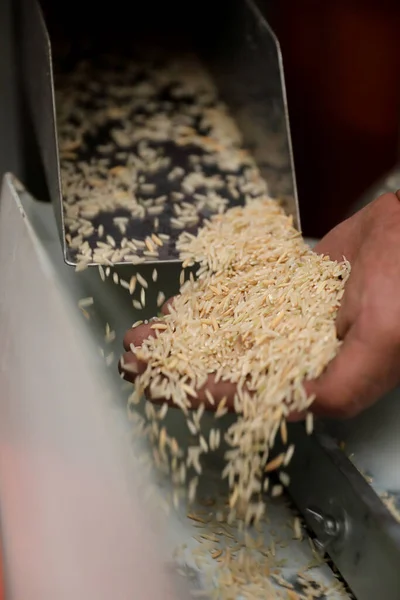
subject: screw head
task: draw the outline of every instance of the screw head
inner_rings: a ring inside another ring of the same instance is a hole
[[[317,539],[313,541],[317,550],[324,553],[330,544],[340,538],[343,531],[342,523],[337,519],[330,515],[328,515],[319,509],[312,507],[308,507],[305,512],[311,522],[311,525],[317,537]]]

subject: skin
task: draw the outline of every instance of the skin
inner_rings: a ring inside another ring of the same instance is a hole
[[[340,261],[344,256],[350,261],[352,269],[337,318],[338,335],[343,341],[340,351],[319,379],[305,383],[306,392],[317,396],[310,409],[317,415],[339,418],[354,417],[400,383],[400,191],[383,195],[329,232],[315,247],[315,251]],[[139,362],[130,350],[130,345],[139,346],[146,337],[153,334],[149,324],[127,331],[124,340],[125,353],[122,362],[135,371],[142,372],[146,366]],[[217,383],[211,377],[207,386],[217,401],[226,395],[231,404],[234,394],[234,385],[225,383]],[[134,382],[135,374],[130,371],[125,373],[125,378]],[[205,401],[204,390],[200,390],[198,402]],[[303,419],[305,415],[293,414],[291,420]],[[164,315],[168,308],[168,302],[163,308]]]

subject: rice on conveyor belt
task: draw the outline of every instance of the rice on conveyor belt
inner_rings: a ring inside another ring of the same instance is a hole
[[[243,147],[240,133],[207,73],[195,58],[189,56],[155,62],[150,60],[136,62],[106,57],[95,63],[81,62],[73,71],[57,75],[57,115],[66,238],[67,246],[74,259],[82,263],[112,264],[118,262],[137,264],[155,259],[178,258],[174,243],[183,229],[194,232],[212,214],[224,212],[228,206],[243,204],[245,197],[265,193],[266,187],[250,155]],[[154,243],[154,233],[162,244]]]

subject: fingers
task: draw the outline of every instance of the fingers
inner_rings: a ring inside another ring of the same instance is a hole
[[[338,313],[337,317],[336,322],[337,337],[341,340],[343,340],[351,327],[351,321],[348,314],[345,310],[341,309]]]
[[[207,383],[198,390],[196,398],[191,398],[191,407],[194,409],[198,408],[200,404],[204,404],[207,410],[215,411],[224,398],[228,411],[233,412],[234,398],[236,390],[236,386],[231,382],[220,381],[216,382],[214,374],[208,377]],[[145,371],[146,367],[146,363],[137,359],[135,355],[131,352],[126,352],[121,359],[119,367],[121,373],[124,373],[124,379],[133,382],[137,376]],[[149,398],[155,403],[162,403],[166,402],[172,406],[174,405],[172,401],[168,401],[164,398]]]
[[[333,229],[327,236],[317,243],[313,249],[315,253],[327,256],[332,260],[341,261],[343,260],[343,256],[341,250],[337,250],[338,244],[334,242],[336,242],[336,233]]]
[[[349,332],[352,326],[357,320],[357,316],[360,305],[360,300],[358,291],[359,289],[358,283],[355,278],[351,274],[346,286],[343,298],[336,319],[336,325],[337,335],[340,340],[343,340]]]
[[[390,348],[386,348],[372,335],[366,338],[358,331],[357,324],[350,328],[351,319],[348,313],[348,308],[352,303],[349,298],[347,302],[344,301],[338,316],[338,333],[345,339],[339,353],[319,379],[305,384],[307,393],[316,397],[311,409],[316,415],[340,418],[352,417],[371,404],[381,395],[390,389],[393,383],[393,359]],[[124,373],[125,379],[133,382],[137,375],[144,372],[146,365],[143,361],[138,360],[134,353],[130,352],[131,345],[138,347],[150,336],[157,332],[148,323],[130,330],[125,335],[124,346],[127,351],[121,359],[120,371]],[[192,407],[196,408],[203,402],[207,409],[215,410],[222,399],[226,397],[226,407],[233,412],[233,402],[237,386],[231,382],[215,381],[215,376],[210,375],[206,385],[197,391],[197,397],[192,399]],[[288,420],[295,421],[304,419],[306,413],[293,413]],[[163,314],[167,313],[173,299],[163,305]],[[164,398],[151,399],[156,402],[164,402]],[[210,393],[212,398],[210,403]]]
[[[121,358],[119,365],[119,372],[124,374],[124,379],[133,383],[137,375],[142,373],[145,371],[146,365],[143,361],[138,360],[134,353],[131,350],[131,346],[140,347],[145,339],[156,335],[156,330],[152,329],[152,325],[157,321],[156,319],[151,322],[129,329],[126,333],[123,340],[123,346],[126,351]],[[173,298],[171,298],[165,302],[161,310],[164,315],[168,314]]]
[[[167,315],[168,314],[173,303],[175,297],[171,297],[164,303],[161,309],[161,311],[163,315]]]
[[[126,351],[121,358],[119,365],[119,371],[124,374],[124,379],[133,383],[137,376],[145,371],[146,367],[146,363],[138,359],[132,351],[130,351],[131,346],[140,347],[145,339],[156,335],[156,331],[150,327],[156,320],[150,323],[141,325],[135,328],[131,329],[125,334],[123,343]],[[234,383],[222,381],[215,382],[215,375],[210,375],[206,384],[197,391],[197,397],[192,399],[192,407],[197,408],[200,404],[204,404],[207,410],[215,410],[222,399],[226,399],[226,406],[230,412],[233,410],[233,402],[236,390],[236,386]],[[168,314],[173,298],[164,304],[163,309],[164,314]],[[158,398],[151,398],[155,403],[164,402],[166,399]]]
[[[393,361],[390,355],[390,349],[386,348],[376,339],[365,340],[359,336],[356,327],[353,327],[347,335],[338,355],[328,366],[327,370],[318,380],[306,383],[305,387],[308,394],[315,394],[316,398],[310,409],[319,416],[342,418],[353,417],[369,406],[379,397],[391,389],[393,382]]]
[[[304,421],[306,417],[307,413],[307,411],[304,411],[300,412],[294,412],[288,415],[287,420],[289,422],[295,422]]]
[[[151,326],[154,322],[145,324],[144,324],[128,330],[124,336],[123,345],[126,352],[123,354],[119,363],[119,372],[124,375],[124,379],[133,383],[137,375],[142,374],[146,368],[146,363],[139,360],[131,350],[131,346],[140,347],[145,339],[156,335],[156,330],[152,329]]]
[[[156,335],[156,331],[150,327],[157,321],[153,320],[152,322],[138,326],[127,331],[124,337],[123,343],[125,352],[121,358],[119,369],[121,373],[124,373],[124,379],[133,382],[137,376],[145,371],[146,367],[146,363],[138,359],[131,350],[131,346],[140,347],[145,339]],[[208,410],[215,410],[222,399],[226,398],[226,405],[229,411],[233,411],[233,402],[236,390],[236,385],[230,382],[221,381],[215,382],[215,375],[210,375],[205,385],[197,391],[197,398],[192,398],[192,407],[196,408],[203,403]],[[164,315],[168,314],[175,297],[172,297],[163,304],[161,311]],[[164,402],[166,399],[151,399],[157,402]]]
[[[339,262],[343,262],[343,256],[351,262],[354,257],[349,253],[351,249],[345,242],[349,237],[357,238],[359,234],[357,222],[350,218],[338,225],[333,229],[318,242],[312,250],[318,254],[328,256],[332,260]]]
[[[120,360],[118,368],[120,373],[124,375],[124,379],[133,383],[137,375],[141,374],[145,371],[146,367],[146,363],[140,360],[131,352],[127,352],[123,354]]]
[[[124,337],[123,344],[126,351],[121,358],[119,365],[119,372],[124,374],[124,379],[133,383],[136,377],[136,376],[143,373],[146,368],[146,363],[138,359],[135,354],[131,351],[131,347],[140,347],[145,339],[156,335],[156,330],[152,329],[151,326],[155,321],[150,322],[128,330]]]
[[[215,375],[210,375],[205,385],[197,391],[198,397],[199,398],[193,399],[192,405],[195,408],[204,402],[206,408],[210,410],[216,410],[222,399],[226,398],[226,405],[229,411],[233,411],[234,398],[236,391],[236,386],[233,382],[221,381],[215,382]],[[206,389],[211,395],[214,401],[213,403],[209,403],[209,396],[206,395]]]
[[[155,331],[150,327],[157,320],[154,320],[150,323],[144,324],[128,330],[124,337],[123,343],[124,349],[128,352],[131,346],[140,347],[145,339],[152,335],[155,336]],[[167,315],[173,302],[174,298],[170,298],[170,299],[166,301],[162,307],[161,311],[163,315]]]
[[[128,352],[132,345],[136,347],[140,347],[145,339],[151,336],[155,336],[155,330],[150,327],[156,321],[152,321],[151,323],[141,325],[131,329],[127,331],[124,337],[123,343],[124,349]]]
[[[197,390],[197,398],[191,398],[192,408],[197,408],[200,404],[204,404],[206,409],[211,410],[216,410],[221,400],[225,398],[226,406],[230,412],[233,410],[234,398],[236,390],[236,386],[233,382],[219,381],[215,381],[215,375],[211,374],[208,378],[207,383]],[[124,379],[133,383],[136,377],[144,372],[146,368],[146,363],[138,359],[133,352],[127,351],[123,355],[119,364],[119,371],[124,374]],[[124,339],[125,346],[129,348],[131,343],[136,347],[140,345],[142,341],[151,335],[155,335],[155,330],[150,329],[150,324],[144,325],[128,331]],[[164,398],[151,398],[156,403],[166,402]],[[170,401],[169,404],[174,405]]]

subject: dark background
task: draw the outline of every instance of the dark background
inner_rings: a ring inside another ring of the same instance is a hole
[[[366,189],[389,170],[397,162],[400,107],[400,0],[277,0],[266,4],[272,6],[270,21],[280,40],[284,61],[303,228],[306,234],[321,235],[343,218],[351,204],[355,202]]]

